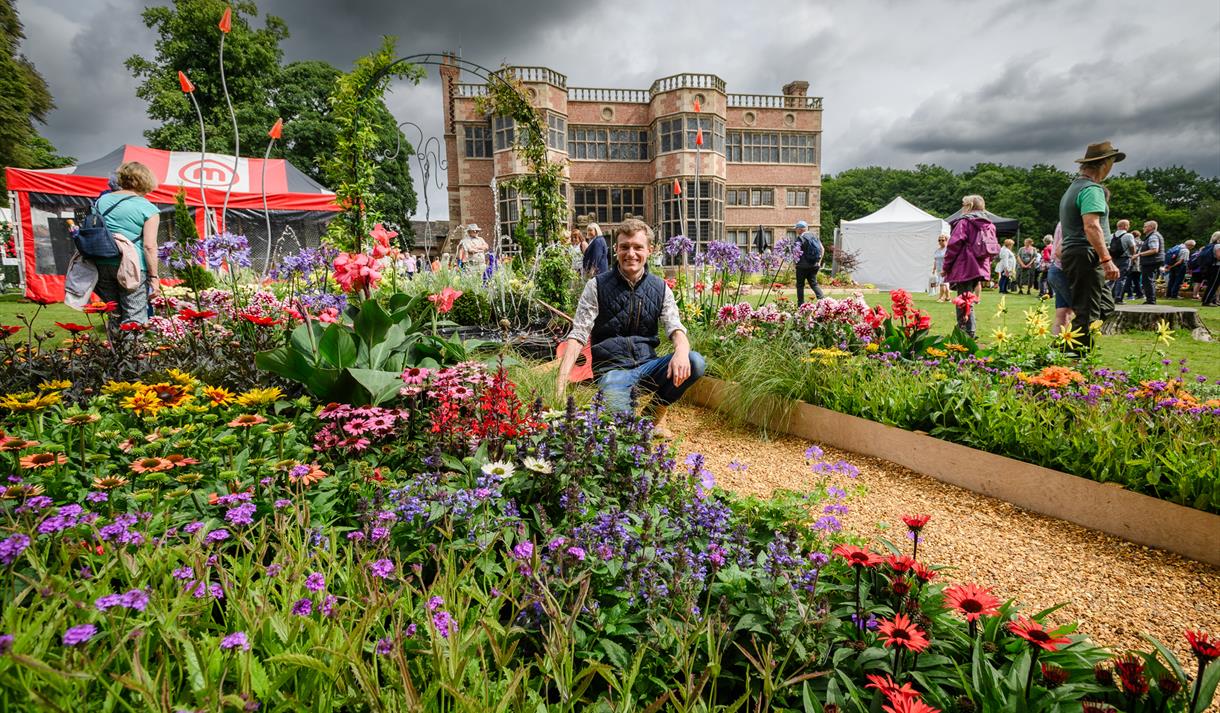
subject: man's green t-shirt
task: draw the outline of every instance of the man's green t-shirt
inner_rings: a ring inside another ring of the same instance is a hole
[[[1090,185],[1081,190],[1076,199],[1076,204],[1079,209],[1082,216],[1091,213],[1106,214],[1107,208],[1104,191],[1100,185]]]
[[[105,218],[106,227],[113,233],[118,233],[131,240],[135,245],[142,272],[147,273],[147,268],[142,241],[143,228],[148,219],[160,212],[152,203],[142,196],[114,192],[103,195],[96,202],[96,209],[99,214],[105,213],[108,209],[113,208]],[[96,264],[117,265],[121,262],[119,257],[93,260]]]

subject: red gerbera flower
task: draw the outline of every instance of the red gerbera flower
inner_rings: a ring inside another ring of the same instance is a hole
[[[886,559],[886,561],[894,572],[901,574],[912,570],[916,563],[914,559],[908,556],[902,555],[889,555]]]
[[[901,518],[908,528],[916,532],[920,531],[929,521],[932,515],[926,514],[921,514],[919,515],[905,515]]]
[[[247,321],[258,326],[273,326],[281,323],[282,321],[265,316],[249,313],[241,313],[240,316]]]
[[[905,683],[900,686],[888,675],[874,674],[869,674],[865,677],[869,682],[865,688],[873,688],[879,691],[888,699],[892,701],[896,698],[917,698],[920,694],[912,687],[910,683]]]
[[[941,713],[941,710],[927,704],[918,698],[904,697],[890,700],[890,705],[883,705],[883,709],[889,713]]]
[[[181,308],[178,313],[179,318],[189,321],[199,321],[217,316],[217,312],[210,310],[197,311],[189,308]]]
[[[983,616],[994,616],[998,614],[997,608],[1001,603],[999,599],[990,593],[989,589],[980,587],[975,584],[964,584],[948,587],[943,592],[946,606],[957,611],[965,616],[966,620],[972,622]]]
[[[891,620],[881,620],[878,630],[881,636],[885,638],[884,645],[905,648],[913,652],[919,653],[931,645],[924,632],[914,625],[910,619],[904,614],[899,613]]]
[[[920,582],[925,584],[929,582],[937,576],[937,572],[929,568],[922,563],[916,562],[913,568],[913,573]]]
[[[1068,637],[1054,636],[1054,632],[1048,631],[1039,623],[1023,617],[1019,617],[1008,624],[1009,631],[1015,635],[1046,651],[1051,652],[1058,650],[1059,646],[1072,643]]]
[[[66,323],[60,322],[55,322],[56,325],[74,334],[87,331],[91,331],[94,327],[87,325],[82,325],[70,322]]]
[[[859,547],[848,545],[838,545],[833,550],[833,554],[843,557],[852,566],[872,567],[881,563],[881,558],[865,549]]]
[[[1144,674],[1145,661],[1132,653],[1114,660],[1114,665],[1125,693],[1138,698],[1149,691],[1149,683]]]
[[[100,314],[112,312],[117,309],[118,303],[115,301],[96,301],[84,306],[83,311],[88,314]]]
[[[1220,657],[1220,640],[1202,631],[1187,630],[1185,634],[1194,654],[1205,666]]]

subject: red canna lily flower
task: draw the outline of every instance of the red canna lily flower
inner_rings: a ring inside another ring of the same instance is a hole
[[[891,700],[889,705],[882,705],[883,709],[889,713],[941,713],[941,710],[927,704],[918,698],[903,697],[895,700]]]
[[[93,327],[88,325],[82,325],[70,322],[66,323],[60,322],[55,322],[56,325],[74,334],[93,330]]]
[[[929,521],[932,515],[924,514],[918,515],[904,515],[901,519],[908,528],[916,532],[920,531]]]
[[[878,628],[878,632],[884,639],[884,646],[905,648],[915,653],[925,650],[930,644],[924,632],[913,624],[911,620],[904,614],[899,613],[891,620],[882,620]]]
[[[196,87],[182,71],[178,71],[178,78],[181,90],[185,93],[193,93]]]
[[[864,687],[879,690],[888,700],[892,701],[896,698],[917,698],[921,695],[912,687],[910,683],[905,683],[900,686],[888,675],[876,674],[867,674],[866,679],[870,682]]]
[[[113,312],[118,306],[117,301],[96,301],[84,306],[83,311],[87,314],[101,314]]]
[[[16,333],[22,329],[22,327],[18,325],[0,325],[0,340]]]
[[[1188,630],[1184,633],[1194,654],[1204,666],[1220,657],[1220,638],[1214,637],[1202,631]]]
[[[449,312],[452,308],[454,301],[463,294],[463,292],[446,286],[440,293],[429,295],[428,300],[434,303],[438,313],[443,314]]]
[[[272,318],[251,313],[241,313],[240,316],[247,321],[258,326],[272,326],[280,324],[283,321]]]
[[[963,614],[967,621],[972,622],[983,616],[994,616],[998,614],[999,599],[990,593],[989,589],[980,587],[975,584],[964,584],[947,587],[943,592],[946,606]]]
[[[849,545],[838,545],[833,550],[833,554],[843,557],[851,566],[874,567],[882,562],[881,558],[865,549]]]
[[[1069,638],[1061,636],[1054,636],[1054,632],[1047,630],[1039,623],[1024,617],[1019,617],[1008,624],[1008,628],[1011,633],[1028,641],[1032,645],[1049,652],[1057,651],[1061,645],[1072,643]]]
[[[187,308],[180,308],[178,315],[179,318],[189,321],[199,321],[217,316],[217,312],[210,310],[197,311]]]
[[[228,34],[231,30],[231,24],[232,8],[227,6],[218,25],[219,28],[223,33]]]

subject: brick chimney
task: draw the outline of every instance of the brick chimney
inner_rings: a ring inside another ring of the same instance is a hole
[[[782,90],[782,94],[786,96],[806,96],[809,85],[808,81],[795,80],[783,86]]]
[[[453,87],[460,79],[461,71],[454,61],[455,54],[446,52],[439,70],[444,98],[443,111],[443,124],[446,135],[454,132],[453,103]]]

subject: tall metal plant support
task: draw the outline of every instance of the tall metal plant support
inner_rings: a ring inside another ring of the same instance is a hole
[[[268,132],[269,140],[261,170],[260,184],[266,229],[267,248],[263,272],[267,274],[270,268],[272,253],[272,239],[267,190],[265,177],[267,165],[269,161],[271,150],[276,140],[281,138],[283,122],[281,118],[277,118],[276,122]]]
[[[422,195],[425,207],[425,227],[424,254],[425,260],[431,261],[427,242],[431,237],[430,204],[428,193],[430,184],[434,181],[438,190],[444,187],[440,184],[440,172],[447,170],[448,164],[447,159],[441,156],[441,141],[435,136],[427,137],[421,127],[413,122],[405,121],[398,124],[398,129],[409,126],[419,133],[419,141],[411,144],[414,148],[414,155],[418,163],[422,179]],[[394,160],[401,150],[401,130],[396,137],[398,143],[393,154],[383,154],[383,160]],[[432,172],[434,159],[436,163],[437,172],[434,177]]]
[[[200,163],[201,171],[198,170],[200,198],[203,206],[204,228],[202,232],[203,242],[203,253],[204,264],[207,265],[206,241],[210,219],[210,214],[203,181],[204,172],[202,168],[206,159],[206,130],[199,105],[194,95],[195,86],[183,72],[179,70],[178,75],[181,90],[189,96],[199,123],[201,144]]]
[[[493,209],[493,223],[491,227],[495,235],[495,254],[498,260],[501,256],[504,242],[500,233],[500,221],[498,191],[498,183],[494,174],[490,180],[490,187]]]
[[[236,180],[240,157],[240,142],[238,126],[230,95],[228,91],[224,65],[224,54],[225,38],[231,30],[231,7],[226,7],[218,26],[222,33],[219,45],[219,67],[222,89],[231,119],[234,135],[234,163],[227,187],[222,208],[221,219],[225,226],[225,230],[228,230],[227,217],[227,206],[233,186]],[[231,271],[234,266],[230,266]]]
[[[696,159],[694,175],[694,202],[695,236],[695,253],[696,259],[700,253],[701,243],[701,215],[699,202],[700,196],[700,173],[702,136],[700,112],[701,108],[697,98],[694,102],[694,110],[696,114],[696,125],[697,129],[696,140]]]
[[[433,52],[410,55],[399,58],[383,67],[369,79],[359,93],[360,98],[367,96],[382,79],[394,72],[397,67],[406,64],[441,67],[446,65],[456,67],[459,71],[466,72],[487,83],[497,83],[511,88],[512,84],[497,72],[465,59],[444,53]],[[546,135],[546,127],[540,124],[524,127],[537,132],[542,136]],[[358,131],[361,117],[358,110],[353,119],[352,132]],[[496,229],[498,232],[498,202],[493,181],[493,206],[497,206]],[[353,156],[353,170],[357,169],[362,157]],[[439,173],[437,180],[439,185]]]

